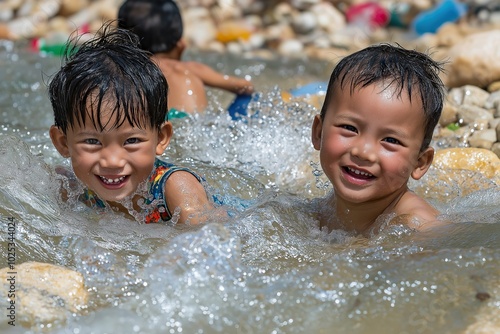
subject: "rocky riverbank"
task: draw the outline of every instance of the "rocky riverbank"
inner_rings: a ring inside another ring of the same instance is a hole
[[[444,146],[485,148],[500,156],[500,63],[497,58],[500,53],[500,45],[493,42],[500,39],[500,6],[495,1],[481,0],[444,0],[440,2],[432,0],[384,0],[370,3],[358,0],[270,0],[179,0],[185,24],[184,36],[190,48],[195,49],[234,53],[246,57],[269,59],[279,57],[297,57],[324,60],[335,63],[340,57],[374,43],[385,41],[397,42],[405,46],[431,52],[435,59],[446,61],[447,73],[442,77],[450,91],[435,139]],[[63,43],[72,32],[97,31],[104,21],[115,20],[122,0],[5,0],[0,3],[0,38],[15,40],[31,40],[44,39],[45,43]],[[463,10],[459,17],[430,32],[418,33],[416,22],[421,15],[435,11],[445,2]]]
[[[383,0],[370,2],[365,0],[178,0],[183,15],[185,26],[185,37],[191,47],[226,52],[243,53],[252,56],[301,56],[331,58],[332,51],[347,53],[379,41],[396,41],[426,47],[449,47],[462,37],[479,31],[490,30],[500,26],[500,6],[492,0]],[[3,0],[0,4],[0,37],[15,40],[48,37],[53,34],[68,35],[75,30],[86,31],[95,31],[106,21],[116,19],[118,8],[125,0]],[[442,2],[449,3],[447,11],[458,11],[455,15],[448,15],[432,18],[438,21],[447,21],[455,23],[455,28],[448,27],[435,38],[428,36],[438,32],[435,25],[423,26],[419,23],[419,16],[439,9]]]

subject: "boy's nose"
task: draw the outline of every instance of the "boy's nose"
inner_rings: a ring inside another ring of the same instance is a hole
[[[377,156],[375,150],[375,146],[373,143],[366,141],[362,141],[360,140],[353,146],[351,150],[351,154],[359,158],[360,159],[371,162],[375,162],[377,160]]]
[[[102,151],[102,152],[100,160],[100,165],[105,168],[120,168],[124,166],[125,165],[125,161],[121,153],[121,150],[116,148],[110,147],[107,148],[103,150]]]

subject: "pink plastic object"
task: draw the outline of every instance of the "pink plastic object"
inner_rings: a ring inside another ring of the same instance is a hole
[[[347,22],[350,23],[358,23],[356,22],[366,23],[374,27],[381,27],[387,25],[390,19],[390,12],[385,8],[379,4],[375,2],[367,2],[350,6],[345,13]]]

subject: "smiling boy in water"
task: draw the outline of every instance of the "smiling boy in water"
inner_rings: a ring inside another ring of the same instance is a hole
[[[168,99],[170,109],[170,116],[175,117],[182,116],[186,113],[203,112],[208,106],[205,85],[241,95],[251,95],[254,91],[253,84],[248,80],[219,73],[210,67],[199,62],[181,60],[186,44],[182,37],[183,33],[183,24],[181,14],[175,2],[171,0],[126,0],[119,9],[118,16],[118,26],[132,31],[138,35],[143,49],[151,52],[152,58],[160,67],[170,85],[170,93]]]
[[[140,212],[146,223],[172,220],[174,211],[180,209],[180,213],[175,218],[178,222],[195,224],[205,220],[203,213],[213,208],[201,183],[202,178],[189,169],[176,166],[156,158],[167,148],[173,132],[171,123],[166,120],[168,84],[160,69],[151,60],[148,53],[139,47],[137,36],[124,29],[112,30],[109,25],[102,30],[102,34],[76,47],[76,52],[65,55],[65,63],[52,79],[49,86],[49,95],[56,123],[50,129],[50,137],[55,147],[62,156],[71,159],[71,165],[76,177],[85,187],[83,201],[89,206],[111,209],[138,217],[132,212]],[[147,188],[140,193],[144,184]]]
[[[435,223],[439,214],[438,210],[410,190],[407,184],[410,177],[417,180],[424,176],[433,161],[434,150],[430,145],[434,129],[441,115],[445,91],[439,75],[443,66],[423,53],[387,44],[368,47],[342,59],[335,68],[330,78],[327,93],[320,115],[315,116],[312,128],[312,144],[319,152],[322,169],[333,185],[333,191],[326,199],[327,203],[320,215],[320,227],[327,230],[340,229],[366,234],[379,228],[377,218],[392,214],[413,228],[422,229]]]

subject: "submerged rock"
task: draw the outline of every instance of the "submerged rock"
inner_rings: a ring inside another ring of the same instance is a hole
[[[82,274],[78,272],[62,267],[46,263],[32,262],[25,262],[12,268],[6,268],[0,269],[0,279],[3,285],[3,291],[13,291],[10,299],[3,299],[2,307],[4,310],[12,304],[15,308],[15,324],[29,327],[42,323],[64,322],[70,312],[77,313],[86,308],[88,297],[88,293],[85,288]]]

